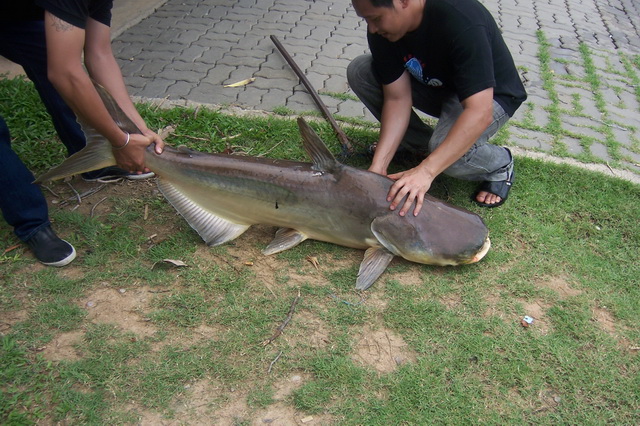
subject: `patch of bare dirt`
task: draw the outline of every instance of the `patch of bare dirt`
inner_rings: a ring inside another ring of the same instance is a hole
[[[207,379],[185,386],[185,391],[174,400],[173,407],[174,413],[170,419],[161,414],[144,410],[141,415],[139,425],[157,425],[174,426],[187,424],[192,425],[204,425],[231,426],[242,424],[262,425],[266,424],[279,425],[323,425],[336,424],[330,415],[310,415],[297,411],[287,401],[291,394],[309,379],[305,374],[297,374],[277,381],[274,385],[275,392],[273,397],[274,402],[265,408],[255,409],[248,406],[247,399],[248,392],[244,390],[227,389]],[[129,406],[127,410],[135,410],[136,406]]]
[[[617,337],[616,328],[616,324],[613,315],[609,311],[602,307],[593,307],[593,317],[595,321],[600,327],[604,331],[613,336]]]
[[[541,280],[536,283],[537,286],[547,288],[554,291],[561,299],[565,299],[569,297],[573,297],[582,294],[582,290],[575,289],[570,285],[564,277],[558,276],[553,276],[555,277],[550,277],[546,280]]]
[[[527,316],[533,318],[533,323],[528,326],[533,329],[534,329],[541,334],[545,335],[549,333],[550,327],[549,323],[546,317],[546,312],[550,306],[541,301],[533,300],[535,301],[523,302],[523,312],[521,313],[522,317]]]
[[[110,213],[114,200],[118,197],[125,197],[137,199],[154,195],[159,197],[159,191],[156,185],[155,179],[149,179],[138,181],[121,180],[113,183],[86,182],[76,176],[70,179],[65,179],[64,183],[56,182],[50,186],[42,185],[51,209],[63,209],[75,211],[89,217],[99,217]]]
[[[527,325],[543,335],[549,334],[550,329],[550,325],[546,317],[546,313],[551,305],[540,300],[535,300],[531,301],[522,301],[523,308],[522,317],[527,316],[533,318],[533,324]],[[582,290],[574,289],[564,277],[560,276],[553,276],[546,279],[537,281],[535,286],[550,289],[562,300],[582,294]]]
[[[413,265],[409,265],[409,268],[405,271],[393,274],[393,280],[397,281],[401,284],[406,287],[419,287],[424,285],[424,282],[422,278],[422,273],[424,266],[420,266],[416,267]],[[380,279],[375,283],[374,282],[374,286],[380,285],[385,279],[385,274],[384,272]],[[395,259],[390,265],[391,266],[395,265],[393,262],[408,262],[402,259]]]
[[[352,356],[355,362],[373,369],[382,374],[395,371],[399,366],[408,362],[415,362],[417,357],[404,341],[402,337],[387,329],[379,329],[373,330],[368,326],[366,326],[357,340],[355,348],[355,352]]]
[[[16,311],[10,311],[2,313],[2,317],[0,321],[0,333],[6,333],[10,331],[13,327],[16,324],[27,319],[29,313],[25,310],[18,310]]]
[[[499,289],[494,289],[494,292],[488,293],[485,294],[484,299],[487,305],[487,308],[483,314],[483,318],[497,317],[504,321],[505,317],[503,310],[498,308],[498,305],[501,300],[500,295],[495,292]]]
[[[87,311],[87,320],[93,323],[111,323],[117,325],[120,329],[125,330],[141,337],[147,337],[152,335],[158,330],[147,321],[144,316],[147,311],[151,296],[149,289],[145,287],[128,289],[124,288],[119,288],[103,287],[88,293],[79,301],[79,305]]]
[[[446,295],[446,296],[439,299],[440,303],[441,303],[451,310],[456,308],[460,306],[462,301],[461,295],[453,293],[451,293]]]
[[[42,350],[42,355],[47,359],[51,361],[75,361],[81,358],[80,354],[76,351],[75,346],[80,343],[84,336],[84,331],[75,331],[56,335]]]
[[[325,348],[330,340],[329,333],[325,323],[315,315],[307,311],[300,311],[294,313],[292,321],[296,329],[301,331],[294,333],[298,336],[303,337],[305,344],[315,348]],[[299,341],[300,337],[295,337],[290,336],[286,329],[282,336],[290,345],[295,346],[295,341]]]
[[[265,424],[282,425],[316,425],[333,424],[329,415],[318,415],[310,416],[304,413],[299,412],[293,407],[287,403],[287,399],[293,392],[299,388],[309,380],[308,376],[303,374],[297,375],[298,374],[282,379],[274,384],[275,393],[274,396],[274,403],[263,409],[261,409],[252,415],[253,420],[251,424],[256,426]]]

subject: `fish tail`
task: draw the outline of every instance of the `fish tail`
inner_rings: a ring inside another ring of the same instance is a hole
[[[110,144],[105,138],[98,138],[101,140],[95,140],[88,142],[86,147],[66,159],[60,164],[41,175],[33,182],[37,184],[60,179],[70,176],[106,167],[115,165],[116,163]]]
[[[38,184],[45,182],[64,178],[73,175],[116,165],[116,161],[112,151],[111,145],[107,139],[96,131],[97,130],[80,117],[77,120],[81,127],[86,137],[87,145],[80,151],[69,157],[63,162],[37,178],[34,182]],[[114,121],[122,130],[131,134],[142,134],[137,127],[127,116],[118,105],[114,98],[110,95],[106,89],[95,82],[93,82],[95,88],[109,113]]]

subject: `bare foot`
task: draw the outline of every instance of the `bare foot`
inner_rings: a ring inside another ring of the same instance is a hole
[[[480,191],[476,196],[476,201],[480,203],[489,204],[494,204],[498,203],[502,200],[499,196],[486,191]]]

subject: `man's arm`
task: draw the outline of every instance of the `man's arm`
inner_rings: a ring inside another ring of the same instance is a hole
[[[49,12],[45,12],[45,26],[47,42],[48,76],[50,80],[76,114],[84,119],[100,133],[106,137],[115,148],[123,147],[128,137],[116,124],[107,111],[83,66],[82,58],[84,50],[87,71],[99,73],[94,78],[109,90],[126,113],[144,131],[149,131],[131,102],[119,68],[111,52],[109,28],[89,18],[86,30],[74,26],[58,18]],[[114,152],[118,165],[126,170],[137,172],[146,171],[144,164],[144,150],[151,142],[156,142],[156,151],[160,153],[164,144],[158,136],[151,132],[152,136],[130,135],[129,145],[125,148]],[[95,58],[111,56],[113,62],[103,59],[101,63]],[[106,68],[99,71],[100,65]],[[108,50],[103,46],[109,44]]]
[[[149,129],[132,102],[124,81],[121,70],[113,54],[110,38],[110,28],[90,18],[87,23],[85,36],[84,59],[84,63],[92,79],[107,89],[127,115],[146,136],[151,137]]]
[[[380,123],[381,127],[379,138],[371,165],[368,170],[383,175],[387,175],[387,169],[405,134],[409,123],[410,116],[412,109],[412,97],[410,75],[405,71],[397,80],[387,85],[383,85],[383,95],[384,99],[383,104]]]
[[[464,155],[491,123],[493,111],[493,88],[488,88],[469,97],[462,101],[463,111],[440,146],[416,167],[403,172],[398,173],[388,176],[396,181],[389,190],[387,201],[391,202],[390,208],[394,210],[399,206],[405,196],[408,196],[398,213],[403,217],[415,201],[414,215],[417,216],[422,207],[425,195],[436,177]]]

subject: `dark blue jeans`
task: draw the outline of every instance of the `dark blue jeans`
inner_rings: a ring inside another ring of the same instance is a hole
[[[73,112],[67,105],[49,81],[47,75],[45,32],[44,34],[44,21],[22,21],[13,23],[1,23],[0,28],[0,55],[22,66],[29,79],[34,83],[39,95],[52,119],[55,129],[70,155],[85,147],[85,138]],[[15,233],[22,241],[26,241],[42,227],[49,225],[48,212],[46,201],[39,187],[33,184],[34,176],[11,148],[10,134],[4,119],[0,116],[0,208],[7,223],[13,227]]]

